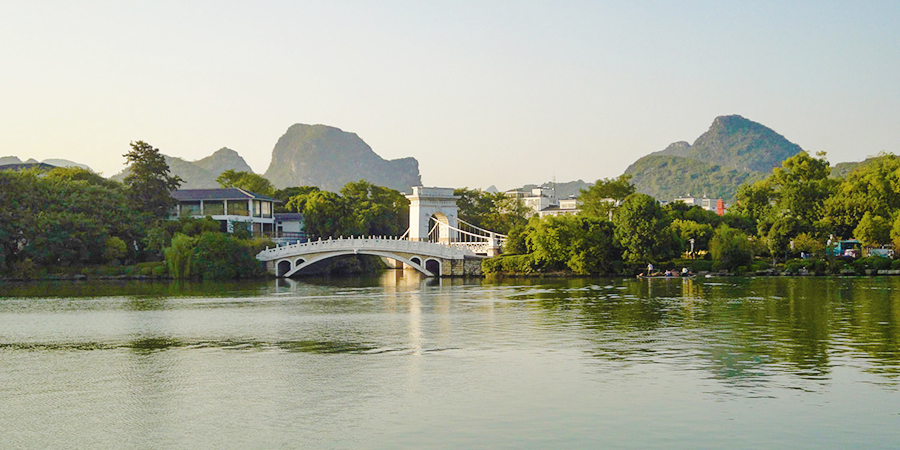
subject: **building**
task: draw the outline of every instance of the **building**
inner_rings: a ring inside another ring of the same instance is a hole
[[[274,238],[277,243],[288,242],[296,242],[294,241],[306,242],[308,238],[305,228],[304,218],[301,213],[275,213],[275,229]]]
[[[558,202],[558,206],[545,208],[539,212],[540,217],[567,215],[575,215],[580,213],[581,211],[578,199],[575,197],[571,197],[566,199],[560,199]]]
[[[577,198],[573,197],[561,200],[557,198],[554,189],[546,187],[533,188],[530,192],[526,191],[511,190],[504,193],[508,197],[520,199],[524,205],[532,211],[530,215],[537,215],[541,217],[556,215],[561,215],[578,214],[580,210]]]
[[[208,216],[215,220],[220,221],[222,232],[235,232],[235,226],[244,226],[255,235],[272,235],[275,230],[274,203],[280,201],[236,188],[223,188],[221,189],[187,189],[174,191],[170,195],[179,202],[173,210],[171,218],[187,217],[202,218]]]
[[[715,212],[720,215],[724,215],[726,209],[722,199],[714,200],[704,195],[704,197],[700,198],[693,197],[689,194],[686,196],[678,197],[673,200],[673,202],[682,202],[689,206],[698,206],[707,211]]]

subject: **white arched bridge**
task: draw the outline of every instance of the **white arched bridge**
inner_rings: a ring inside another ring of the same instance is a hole
[[[257,259],[265,263],[269,272],[279,277],[289,277],[309,266],[334,257],[359,254],[376,256],[393,263],[395,268],[407,268],[416,270],[427,276],[450,276],[477,275],[481,273],[480,263],[482,259],[499,253],[507,237],[467,223],[458,218],[456,200],[452,189],[414,187],[410,200],[410,227],[403,236],[370,236],[329,238],[268,248],[257,255]]]

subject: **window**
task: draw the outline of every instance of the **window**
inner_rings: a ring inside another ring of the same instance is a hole
[[[182,202],[180,206],[181,208],[181,216],[193,216],[202,214],[201,213],[200,201],[191,201],[187,202]]]
[[[249,216],[249,201],[232,200],[234,201],[228,201],[227,205],[228,207],[228,215]]]
[[[262,215],[260,215],[264,218],[271,218],[272,216],[272,206],[271,202],[261,202],[262,204]]]
[[[223,215],[225,214],[223,201],[204,201],[203,210],[204,215]]]

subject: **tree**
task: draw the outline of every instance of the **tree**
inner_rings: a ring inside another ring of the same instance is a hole
[[[107,238],[103,255],[104,259],[108,262],[113,262],[117,263],[126,256],[126,244],[121,238],[114,236]]]
[[[101,186],[114,189],[122,187],[122,184],[114,180],[105,178],[87,169],[76,167],[57,167],[47,172],[44,176],[47,180],[64,181],[82,181],[91,185]]]
[[[814,255],[821,254],[825,247],[825,245],[818,239],[808,233],[799,233],[794,239],[794,250],[798,252],[805,253],[809,255]]]
[[[275,203],[275,212],[278,213],[302,211],[302,205],[295,205],[291,207],[288,206],[290,201],[295,197],[300,197],[300,201],[306,195],[311,192],[321,190],[315,186],[300,186],[298,187],[290,187],[283,189],[276,190],[272,197],[282,202],[280,203]]]
[[[891,237],[892,223],[886,219],[878,215],[874,215],[870,212],[866,212],[854,231],[854,236],[863,246],[870,247],[874,247],[887,244],[891,242]]]
[[[128,196],[135,210],[149,213],[153,218],[164,219],[178,202],[170,196],[170,192],[178,189],[183,180],[177,176],[170,175],[169,167],[159,150],[142,141],[130,142],[131,150],[124,155],[130,165],[130,173],[125,179],[125,184],[128,188]]]
[[[653,198],[645,194],[636,193],[628,196],[614,213],[613,220],[615,227],[615,237],[624,250],[624,260],[631,263],[643,263],[668,258],[672,251],[673,237],[665,214],[658,202]]]
[[[693,221],[677,219],[672,221],[671,228],[678,237],[685,247],[685,251],[689,251],[691,247],[689,243],[692,238],[694,241],[693,249],[695,252],[708,249],[708,244],[714,233],[714,229],[710,224],[704,223],[698,223]]]
[[[600,179],[592,186],[586,190],[581,188],[580,192],[581,208],[583,214],[590,216],[608,218],[610,212],[627,197],[635,192],[635,186],[630,183],[631,176],[623,174],[617,178]]]
[[[178,232],[171,240],[171,244],[164,249],[165,259],[170,274],[177,280],[182,280],[189,279],[191,274],[191,267],[193,263],[195,247],[198,238],[192,238]]]
[[[503,193],[489,193],[475,189],[462,188],[454,190],[454,194],[460,197],[457,202],[459,210],[459,218],[467,223],[502,234],[508,234],[514,227],[523,226],[528,222],[527,217],[533,213],[520,199],[507,196]]]
[[[216,180],[223,188],[237,188],[257,194],[271,197],[275,194],[276,190],[269,180],[260,175],[244,171],[237,171],[230,169],[221,173]]]
[[[898,256],[898,252],[900,252],[900,214],[898,214],[894,221],[890,232],[890,236],[893,246],[895,252],[895,256]]]
[[[874,215],[887,218],[893,216],[900,207],[900,158],[890,153],[882,153],[877,156],[866,160],[844,178],[837,187],[834,195],[825,202],[825,215],[833,227],[832,233],[842,237],[850,237],[867,211]]]
[[[539,218],[532,219],[529,226],[532,230],[527,237],[528,245],[532,250],[535,261],[548,268],[555,269],[567,268],[576,274],[583,275],[594,273],[609,273],[615,260],[619,259],[621,252],[615,243],[612,223],[601,218],[582,216],[551,216],[543,219]]]
[[[360,179],[360,181],[347,183],[339,192],[349,208],[351,215],[345,223],[350,227],[343,232],[350,235],[400,235],[408,228],[409,200],[397,190],[375,185]]]
[[[795,236],[804,231],[800,220],[791,216],[783,216],[775,220],[768,229],[766,235],[769,249],[774,260],[779,255],[790,251],[790,243]]]
[[[751,245],[747,235],[740,231],[723,224],[716,231],[710,242],[710,252],[714,261],[714,267],[718,269],[731,270],[746,266],[751,262],[752,258]]]
[[[346,201],[338,194],[327,191],[315,191],[306,195],[302,212],[306,231],[311,237],[325,238],[342,236],[349,229],[348,222],[352,221],[352,213]]]

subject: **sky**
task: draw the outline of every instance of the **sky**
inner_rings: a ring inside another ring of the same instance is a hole
[[[324,124],[357,134],[385,159],[416,157],[424,185],[510,189],[528,183],[617,177],[636,159],[678,141],[694,142],[719,115],[738,114],[771,128],[811,153],[825,151],[830,162],[857,161],[882,151],[900,151],[900,1],[428,1],[89,1],[0,1],[0,154],[36,159],[63,158],[85,164],[109,177],[123,168],[130,141],[144,140],[168,155],[196,161],[224,146],[238,151],[257,174],[267,170],[275,142],[293,123]]]

